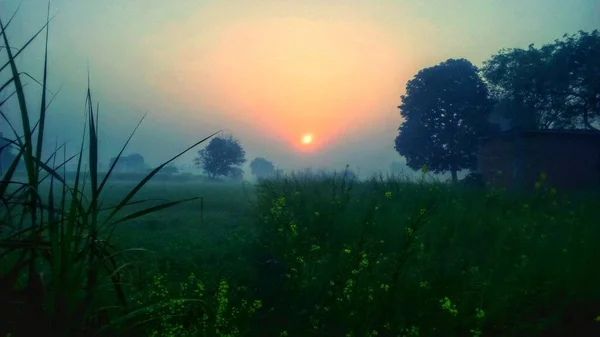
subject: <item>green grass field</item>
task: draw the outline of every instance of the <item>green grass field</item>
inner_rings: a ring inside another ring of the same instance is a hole
[[[600,271],[597,267],[600,209],[600,199],[589,196],[572,197],[541,184],[534,196],[519,197],[500,191],[473,190],[441,184],[378,179],[366,182],[346,181],[338,177],[320,178],[299,176],[264,182],[257,186],[237,184],[148,184],[140,193],[140,198],[182,198],[197,195],[203,196],[203,204],[195,201],[120,225],[114,243],[123,248],[143,248],[147,250],[127,253],[124,282],[128,284],[128,293],[140,307],[155,305],[145,313],[150,320],[136,329],[143,335],[174,336],[582,336],[598,330],[600,311]],[[131,186],[116,183],[105,195],[108,202]]]

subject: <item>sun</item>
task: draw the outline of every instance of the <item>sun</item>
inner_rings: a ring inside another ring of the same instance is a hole
[[[305,134],[304,136],[303,134],[301,141],[304,145],[308,145],[312,143],[313,141],[313,135],[309,134]]]

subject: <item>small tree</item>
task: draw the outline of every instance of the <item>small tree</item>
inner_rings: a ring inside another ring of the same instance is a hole
[[[254,175],[258,178],[263,178],[275,175],[275,167],[273,163],[261,157],[256,157],[250,164],[251,171],[253,175]]]
[[[198,155],[194,160],[194,164],[199,167],[201,167],[211,180],[219,176],[231,176],[238,171],[234,170],[246,162],[245,151],[239,141],[230,136],[228,137],[214,137],[204,149],[198,151]]]
[[[162,168],[161,173],[165,174],[174,175],[178,174],[179,172],[179,167],[176,166],[172,164],[171,164]]]
[[[478,138],[492,129],[489,117],[493,103],[489,97],[488,90],[485,84],[479,76],[477,68],[466,59],[450,59],[433,67],[423,69],[406,85],[406,94],[402,96],[402,103],[399,107],[405,120],[399,129],[399,134],[395,140],[395,149],[406,158],[406,165],[415,171],[426,165],[433,173],[451,172],[453,182],[457,182],[457,171],[464,169],[474,169],[476,162],[476,149]]]
[[[120,157],[115,167],[115,171],[134,171],[141,172],[146,169],[146,165],[143,156],[137,153],[134,153],[127,156]],[[109,166],[112,166],[117,157],[112,157],[109,162]]]
[[[144,157],[137,153],[134,153],[129,156],[129,164],[128,162],[129,168],[133,171],[139,171],[137,172],[143,171],[146,167]]]

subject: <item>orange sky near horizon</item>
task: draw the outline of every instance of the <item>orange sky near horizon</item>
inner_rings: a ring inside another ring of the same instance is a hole
[[[182,45],[178,53],[188,55],[203,55],[186,65],[192,69],[180,72],[178,80],[185,88],[178,86],[168,93],[188,105],[199,104],[197,100],[210,104],[202,106],[226,115],[287,144],[298,152],[312,152],[330,145],[356,130],[382,122],[376,115],[381,113],[382,103],[399,100],[397,88],[402,84],[399,79],[413,68],[407,61],[402,61],[398,49],[387,34],[365,20],[314,20],[297,17],[278,17],[258,20],[245,20],[224,27],[214,38],[215,43],[201,50],[192,43]],[[313,142],[307,145],[300,142],[305,133],[313,134]],[[394,107],[385,106],[384,111],[393,111]]]

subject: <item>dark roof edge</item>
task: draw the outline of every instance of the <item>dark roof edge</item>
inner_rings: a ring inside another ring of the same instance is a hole
[[[528,135],[545,134],[570,135],[591,136],[600,137],[600,130],[576,129],[532,129],[526,130],[516,131],[516,133],[526,136]],[[501,138],[510,137],[516,135],[514,130],[503,131],[497,132],[487,136],[479,137],[480,140],[495,138]]]

